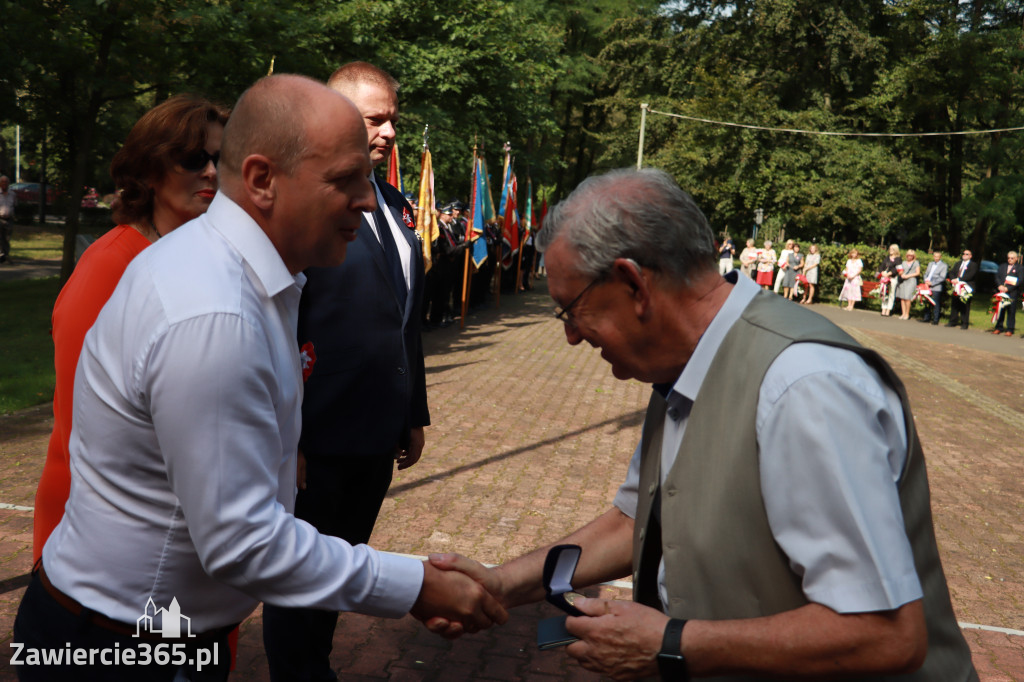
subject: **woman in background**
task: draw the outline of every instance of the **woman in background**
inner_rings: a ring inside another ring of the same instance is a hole
[[[861,301],[861,293],[862,281],[861,274],[863,267],[862,261],[859,257],[857,249],[852,249],[849,253],[843,272],[844,282],[839,298],[840,302],[845,300],[848,304],[843,310],[850,311],[854,310],[855,303]]]
[[[805,260],[803,273],[807,281],[807,288],[800,303],[805,304],[813,303],[816,286],[818,282],[819,268],[821,256],[817,244],[811,244],[809,248],[809,252]]]
[[[886,260],[883,263],[880,273],[882,280],[888,279],[887,288],[886,292],[881,301],[881,316],[890,316],[894,304],[896,287],[899,281],[897,277],[901,263],[900,250],[898,244],[893,244],[889,247]]]
[[[788,266],[785,271],[782,284],[784,297],[791,299],[795,298],[794,294],[796,290],[796,281],[798,273],[804,268],[804,258],[800,251],[800,244],[794,243],[791,251],[788,257]]]
[[[905,320],[909,319],[911,305],[916,296],[917,290],[917,279],[920,274],[920,266],[916,258],[916,252],[912,249],[908,249],[904,260],[901,264],[898,276],[898,284],[895,288],[895,296],[900,300],[902,313],[900,319]]]
[[[114,218],[119,224],[90,245],[81,257],[73,273],[60,292],[52,314],[52,333],[55,349],[56,385],[54,399],[54,425],[35,502],[33,537],[33,559],[38,562],[47,538],[62,519],[70,488],[69,443],[72,425],[74,376],[84,339],[132,259],[150,244],[207,210],[218,188],[216,164],[219,158],[222,133],[229,111],[197,96],[179,95],[153,108],[141,117],[114,158],[110,169],[118,194],[114,207]]]
[[[774,267],[776,260],[776,253],[772,247],[772,242],[769,240],[765,240],[763,249],[758,257],[757,274],[756,282],[766,290],[772,286]]]
[[[753,239],[748,239],[744,248],[740,255],[741,273],[752,279],[755,278],[753,274],[758,258],[758,250],[755,248]]]

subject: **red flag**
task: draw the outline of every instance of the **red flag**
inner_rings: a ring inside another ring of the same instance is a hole
[[[503,239],[504,245],[502,265],[507,269],[513,265],[514,261],[513,257],[519,250],[519,224],[516,199],[517,189],[516,175],[512,174],[508,186],[508,194],[505,209],[503,229]]]
[[[404,189],[401,178],[398,147],[396,142],[393,146],[389,158],[387,178],[387,182],[404,194]]]

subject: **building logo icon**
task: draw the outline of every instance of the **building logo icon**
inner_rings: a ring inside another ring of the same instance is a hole
[[[137,619],[137,629],[133,637],[140,637],[145,632],[167,638],[196,637],[191,632],[191,619],[183,615],[176,598],[172,598],[169,608],[157,608],[151,596],[146,605],[143,615]]]

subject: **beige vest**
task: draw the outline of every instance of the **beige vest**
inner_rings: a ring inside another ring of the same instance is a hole
[[[726,336],[714,357],[714,379],[704,381],[695,400],[675,464],[669,472],[660,495],[662,527],[660,546],[651,536],[652,507],[658,488],[666,402],[653,392],[644,425],[638,508],[634,533],[634,600],[660,608],[656,584],[660,557],[664,554],[670,616],[688,619],[731,619],[767,616],[807,604],[799,579],[771,534],[761,493],[755,424],[758,386],[775,358],[792,343],[811,341],[849,349],[864,358],[899,395],[902,402],[908,438],[908,459],[898,484],[901,507],[923,591],[929,641],[927,660],[916,674],[890,678],[931,682],[977,680],[968,648],[954,617],[934,535],[925,465],[904,386],[880,356],[864,347],[823,317],[766,292],[759,292]]]

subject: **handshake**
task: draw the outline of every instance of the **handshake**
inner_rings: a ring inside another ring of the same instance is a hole
[[[477,562],[457,554],[432,554],[424,564],[424,576],[420,593],[410,612],[431,631],[448,639],[454,639],[465,633],[475,633],[495,625],[504,624],[508,618],[506,608],[511,607],[504,592],[498,572]]]

